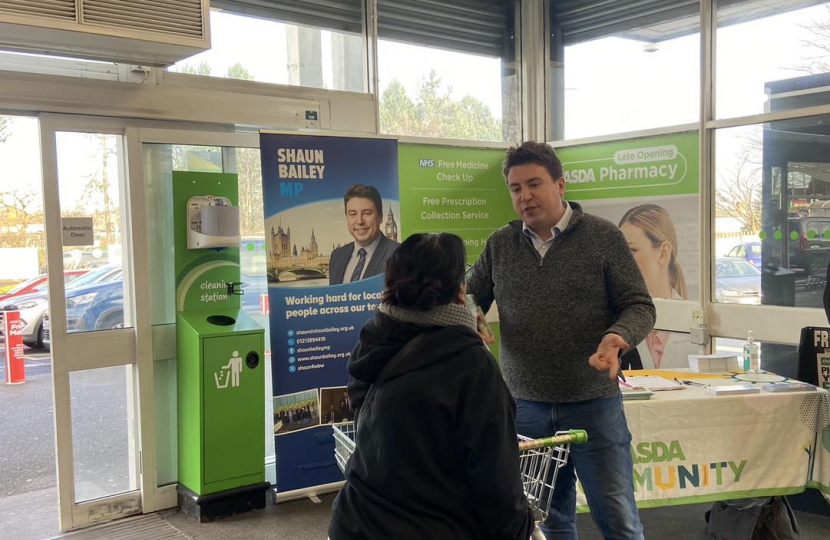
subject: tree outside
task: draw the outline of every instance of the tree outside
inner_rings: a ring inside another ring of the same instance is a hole
[[[41,197],[29,185],[18,185],[0,190],[0,248],[37,248],[39,267],[45,262],[45,240],[43,226],[44,218]],[[0,115],[0,144],[6,144],[13,135],[14,118]]]
[[[747,234],[756,235],[761,231],[762,221],[762,175],[760,163],[760,148],[751,142],[744,147],[739,158],[735,164],[727,170],[717,170],[718,176],[715,205],[718,213],[736,219]]]
[[[739,222],[743,230],[752,235],[759,234],[762,226],[762,198],[763,176],[762,164],[763,142],[759,132],[748,138],[729,168],[717,171],[716,208],[719,214],[734,218]],[[813,21],[800,27],[805,31],[805,37],[801,42],[804,52],[801,63],[791,69],[803,75],[816,75],[830,72],[830,5],[827,5],[828,18]],[[805,198],[813,195],[816,180],[801,171],[789,170],[787,179],[789,195],[794,195],[800,190]]]
[[[9,248],[36,247],[39,251],[39,261],[42,265],[45,257],[45,240],[42,226],[44,219],[40,197],[29,188],[16,188],[11,190],[0,192],[0,247]]]
[[[264,218],[262,184],[260,153],[258,149],[244,148],[236,148],[236,169],[238,176],[238,203],[240,211],[240,229],[241,235],[246,236],[264,237]]]
[[[87,136],[94,149],[93,159],[100,160],[96,165],[86,176],[86,183],[82,193],[76,201],[73,209],[63,213],[68,217],[70,213],[80,216],[87,216],[92,215],[94,229],[100,241],[100,248],[105,249],[114,244],[120,244],[120,209],[118,179],[110,176],[113,165],[117,166],[117,148],[118,138],[112,135],[96,134]]]
[[[12,122],[10,118],[5,116],[0,116],[0,143],[6,142],[11,134],[10,130],[11,122]]]
[[[201,61],[198,65],[194,65],[189,63],[185,63],[180,65],[176,67],[175,71],[180,73],[197,75],[204,76],[210,76],[212,69],[210,65],[205,61]]]
[[[464,139],[486,141],[503,141],[502,121],[496,118],[488,106],[476,98],[468,95],[456,101],[452,95],[452,87],[442,89],[442,80],[434,69],[426,78],[419,83],[414,100],[407,94],[403,85],[398,80],[392,80],[381,96],[380,107],[380,121],[381,131],[385,133],[436,138]]]
[[[171,70],[179,73],[206,76],[211,76],[213,73],[213,67],[206,61],[202,61],[198,64],[184,63],[174,66]],[[224,76],[226,78],[250,81],[255,80],[255,76],[245,67],[239,61],[227,69]]]
[[[255,80],[255,76],[248,71],[242,64],[238,62],[228,68],[226,75],[227,78],[250,81]]]
[[[794,68],[794,70],[806,74],[817,74],[830,72],[830,18],[820,20],[814,20],[810,24],[800,25],[806,32],[806,38],[802,40],[802,45],[809,51],[808,55],[802,58],[802,63]],[[825,7],[830,17],[830,5]]]

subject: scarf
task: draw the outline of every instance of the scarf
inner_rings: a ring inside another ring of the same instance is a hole
[[[428,327],[435,326],[465,326],[477,333],[476,319],[466,306],[453,303],[442,305],[426,311],[381,303],[378,310],[396,321]]]

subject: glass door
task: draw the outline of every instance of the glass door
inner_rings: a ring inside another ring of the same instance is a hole
[[[135,292],[148,286],[137,278],[136,266],[143,259],[133,240],[144,224],[131,206],[136,202],[129,189],[126,129],[117,121],[45,115],[40,118],[49,295],[49,309],[44,319],[44,340],[52,349],[56,448],[61,530],[69,530],[142,512],[141,441],[141,394],[153,395],[141,381],[137,327],[146,309]],[[80,268],[87,269],[83,276],[71,282],[64,280],[65,272]]]
[[[152,376],[154,383],[155,461],[152,468],[155,472],[156,508],[167,508],[176,505],[177,459],[176,360],[176,334],[175,281],[173,255],[173,173],[179,171],[228,173],[237,174],[240,215],[240,266],[243,294],[241,298],[242,308],[266,330],[266,393],[264,397],[266,410],[266,435],[264,440],[266,460],[266,480],[275,483],[275,453],[273,431],[271,392],[270,357],[268,331],[268,315],[265,242],[262,203],[262,186],[258,134],[213,133],[150,129],[138,129],[137,134],[142,156],[141,176],[146,208],[148,265],[145,272],[153,278],[153,287],[149,292],[152,347]]]

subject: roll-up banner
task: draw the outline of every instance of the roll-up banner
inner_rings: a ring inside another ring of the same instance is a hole
[[[400,209],[398,193],[397,141],[390,139],[306,135],[262,132],[261,148],[273,387],[273,424],[277,461],[276,487],[281,497],[290,492],[343,480],[335,461],[332,430],[327,424],[353,419],[345,387],[348,381],[347,362],[364,322],[372,316],[379,302],[386,261],[400,241]]]

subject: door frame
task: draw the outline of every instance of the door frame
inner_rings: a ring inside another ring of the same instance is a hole
[[[147,205],[144,197],[146,185],[143,150],[145,144],[177,145],[259,149],[259,132],[244,133],[152,127],[148,128],[130,127],[126,131],[130,154],[138,159],[130,159],[133,190],[140,192],[133,195],[133,211],[140,207],[143,221],[143,231],[149,232],[146,216]],[[143,438],[144,449],[142,462],[145,472],[143,483],[145,513],[178,506],[176,484],[158,486],[158,463],[154,397],[152,392],[147,400],[142,401],[142,422],[144,426],[153,426],[150,435]],[[176,323],[153,325],[151,318],[151,291],[148,284],[144,298],[147,304],[146,324],[135,325],[139,342],[139,363],[142,377],[146,377],[152,388],[154,379],[154,362],[176,358]],[[151,271],[149,256],[148,233],[134,239],[136,247],[140,242],[144,265],[139,273],[143,276],[149,276]]]
[[[149,310],[146,292],[149,287],[147,276],[140,269],[146,267],[146,243],[135,242],[135,232],[147,230],[143,207],[143,193],[134,181],[138,156],[127,135],[127,120],[67,115],[40,114],[39,118],[47,269],[49,284],[50,336],[51,341],[58,500],[60,530],[66,531],[139,513],[145,508],[146,480],[142,449],[152,441],[152,418],[142,415],[143,406],[148,402],[152,403],[152,379],[145,376],[141,359],[144,348],[138,338],[140,327],[148,326]],[[120,168],[118,180],[121,199],[121,231],[124,284],[124,316],[132,326],[107,331],[66,334],[66,305],[63,275],[63,253],[56,136],[57,132],[112,134],[121,137],[118,159]],[[70,380],[71,372],[115,366],[134,367],[127,370],[127,405],[130,491],[76,504],[75,495]]]

